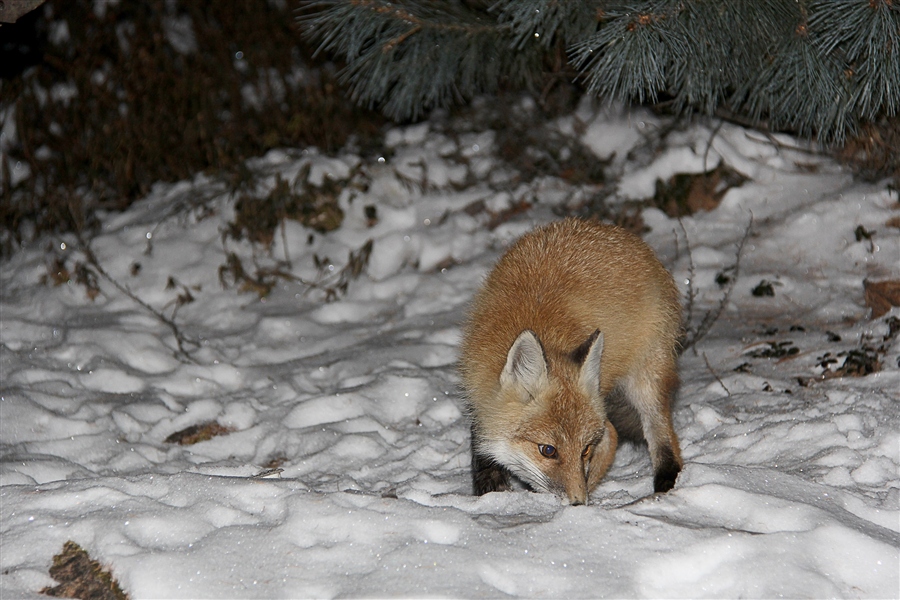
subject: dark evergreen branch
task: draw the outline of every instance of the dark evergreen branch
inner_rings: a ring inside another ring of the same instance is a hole
[[[830,137],[852,125],[846,121],[841,108],[846,105],[848,94],[841,64],[833,55],[820,52],[810,43],[806,28],[802,24],[797,27],[796,32],[785,40],[775,54],[755,76],[747,81],[735,96],[737,105],[741,105],[756,120],[767,116],[773,127],[791,129],[808,136],[817,131],[824,137]]]
[[[395,119],[416,118],[426,110],[484,92],[495,91],[502,80],[509,79],[519,85],[527,85],[531,75],[539,71],[538,55],[536,51],[513,53],[507,51],[513,43],[510,29],[456,2],[384,2],[380,0],[330,0],[309,5],[313,12],[300,18],[301,23],[312,39],[319,41],[318,51],[337,54],[345,59],[347,63],[340,80],[347,85],[354,100],[368,106],[380,105],[383,112]]]
[[[589,92],[600,97],[651,103],[661,98],[678,111],[697,110],[710,115],[724,111],[825,141],[840,141],[862,121],[894,116],[900,109],[900,0],[567,0],[498,0],[488,8],[486,0],[399,0],[324,0],[307,5],[301,23],[320,50],[346,59],[343,80],[355,100],[369,106],[377,106],[394,119],[416,118],[431,108],[499,89],[502,81],[513,87],[526,87],[541,77],[546,58],[563,46]]]
[[[694,1],[682,4],[676,22],[688,47],[684,58],[673,63],[668,74],[668,93],[673,96],[676,110],[696,109],[711,116],[724,104],[729,104],[730,95],[745,82],[747,77],[761,69],[761,61],[786,33],[790,32],[790,24],[796,19],[781,0],[760,0],[756,2],[723,2],[712,10],[709,2]],[[735,34],[736,25],[740,27],[741,33]]]
[[[501,0],[491,7],[491,11],[497,14],[498,23],[508,27],[513,32],[514,44],[513,48],[520,49],[527,44],[538,43],[546,48],[551,48],[555,42],[562,41],[565,46],[570,40],[582,39],[593,33],[603,13],[602,2],[595,0],[577,1],[543,0],[524,1],[518,0]]]
[[[606,10],[604,16],[604,22],[601,28],[586,39],[571,46],[570,50],[575,66],[584,73],[589,92],[600,96],[619,99],[655,102],[658,94],[667,88],[667,66],[686,59],[687,44],[682,34],[674,25],[678,9],[667,6],[668,2],[648,2],[637,8],[627,7]]]
[[[846,109],[865,119],[872,121],[883,108],[887,115],[895,115],[900,107],[900,4],[892,0],[844,1],[819,1],[812,4],[809,25],[816,47],[823,53],[840,57],[845,64],[844,74],[851,89]]]

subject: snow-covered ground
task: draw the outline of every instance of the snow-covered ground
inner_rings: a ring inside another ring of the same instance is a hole
[[[646,449],[625,444],[589,505],[572,507],[553,496],[524,491],[470,496],[468,429],[455,371],[461,317],[480,280],[511,240],[593,193],[590,188],[547,177],[523,185],[497,158],[493,131],[450,136],[429,123],[391,131],[387,158],[368,162],[351,155],[327,157],[310,150],[274,152],[249,163],[264,197],[281,177],[298,188],[330,178],[342,182],[343,225],[321,235],[290,221],[276,232],[271,252],[222,234],[234,215],[235,197],[220,183],[198,175],[194,181],[162,186],[123,214],[110,215],[90,245],[103,276],[72,237],[44,241],[1,264],[0,419],[0,596],[41,597],[53,556],[71,539],[110,569],[131,598],[368,597],[900,597],[900,387],[898,309],[872,320],[864,301],[862,281],[900,280],[900,230],[886,223],[899,215],[897,194],[884,185],[862,184],[827,160],[739,127],[696,125],[668,135],[661,153],[628,152],[662,124],[653,115],[608,113],[584,107],[555,126],[605,159],[619,186],[610,203],[652,196],[656,179],[709,169],[722,161],[750,179],[727,193],[717,209],[675,221],[656,209],[645,210],[646,238],[694,301],[689,327],[720,303],[747,230],[734,289],[718,322],[681,360],[683,382],[674,414],[686,464],[674,490],[654,498]],[[235,256],[250,277],[267,269],[285,272],[265,298],[233,287]],[[165,441],[176,431],[212,421],[231,431],[192,446]],[[851,378],[844,362],[863,358],[881,363],[880,371]],[[352,254],[362,264],[368,239],[373,241],[366,268],[354,279],[344,267]],[[762,281],[771,283],[771,297],[751,293]],[[173,331],[148,306],[175,323],[183,352]],[[327,287],[339,298],[325,303]]]

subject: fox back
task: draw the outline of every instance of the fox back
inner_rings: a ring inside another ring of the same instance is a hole
[[[569,218],[523,235],[501,258],[476,295],[462,338],[460,370],[472,421],[473,479],[476,494],[508,489],[510,473],[536,490],[558,493],[574,504],[584,503],[612,464],[619,435],[647,441],[654,470],[654,491],[670,490],[681,467],[680,449],[671,422],[670,399],[678,383],[676,363],[681,311],[673,279],[642,239],[618,227]]]

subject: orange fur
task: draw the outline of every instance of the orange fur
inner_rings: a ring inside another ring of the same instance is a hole
[[[678,382],[676,362],[681,313],[674,281],[642,239],[617,227],[569,218],[526,234],[504,254],[476,296],[464,330],[460,369],[473,423],[473,451],[480,463],[475,467],[507,469],[533,487],[565,495],[572,503],[583,503],[611,465],[618,440],[615,425],[608,420],[607,399],[615,389],[638,418],[644,438],[648,443],[657,479],[674,481],[681,464],[678,441],[672,427],[669,402]],[[476,493],[507,488],[501,484],[479,488],[476,477]],[[552,459],[542,455],[540,449],[549,445],[558,451]],[[580,356],[592,348],[592,334],[599,330],[596,353]],[[513,356],[514,344],[522,337],[521,355]],[[665,492],[672,485],[664,482],[654,486]],[[599,365],[599,380],[592,380],[592,370]],[[522,333],[531,330],[537,340]]]

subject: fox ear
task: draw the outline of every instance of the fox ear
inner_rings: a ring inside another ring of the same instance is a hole
[[[523,387],[533,396],[541,384],[547,379],[547,366],[543,348],[535,333],[530,330],[525,330],[517,338],[508,352],[506,363],[500,377],[500,384],[504,387],[511,384],[518,384]]]
[[[597,329],[581,347],[586,347],[585,357],[581,367],[580,376],[580,383],[583,389],[591,394],[599,393],[601,377],[601,360],[604,343],[604,335]]]

